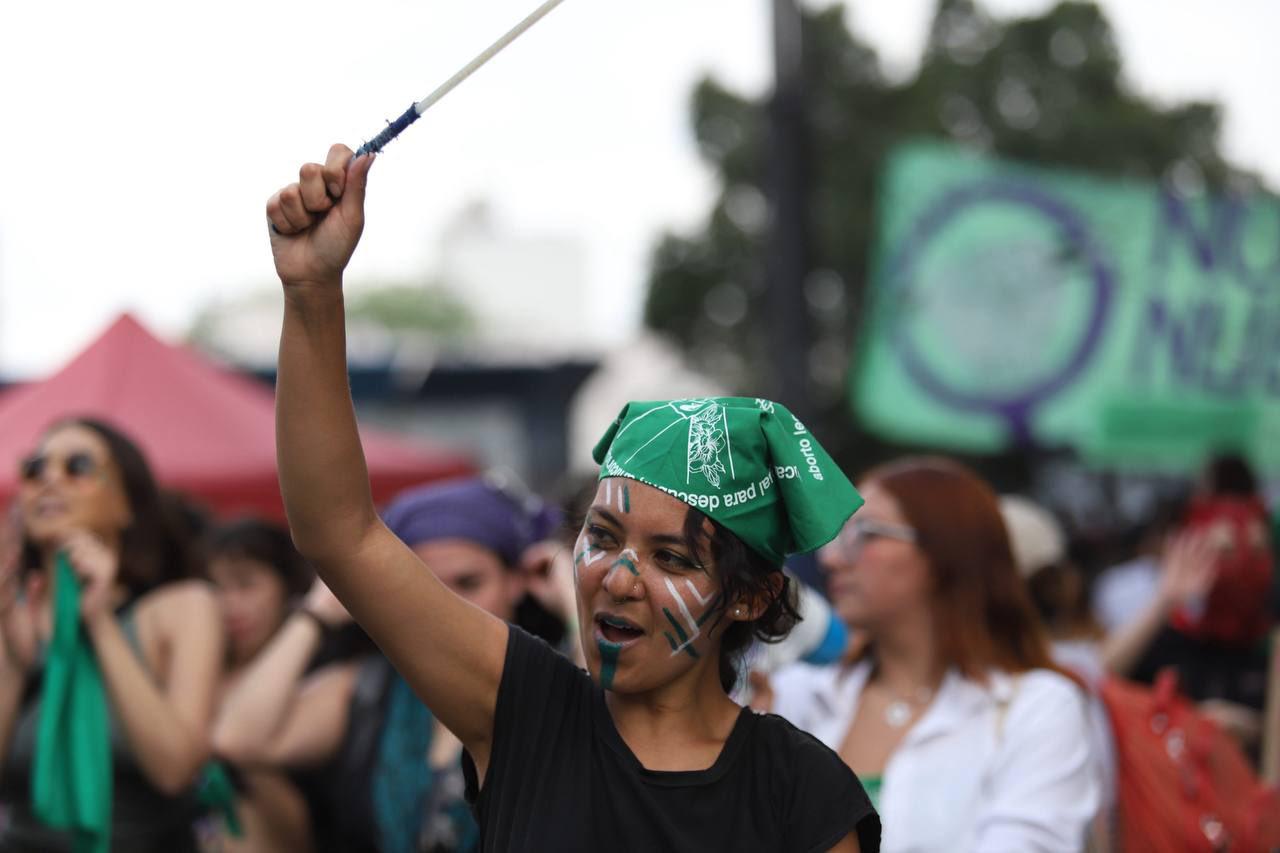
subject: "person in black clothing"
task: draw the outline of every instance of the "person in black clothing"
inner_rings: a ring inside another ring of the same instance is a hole
[[[879,822],[856,778],[835,753],[776,716],[756,715],[730,700],[738,656],[754,640],[784,636],[797,617],[780,565],[785,552],[817,547],[836,534],[860,499],[803,426],[780,406],[764,400],[704,400],[628,405],[596,451],[603,475],[574,555],[579,624],[589,675],[540,642],[453,595],[380,520],[373,506],[346,379],[342,274],[361,235],[367,174],[373,160],[334,145],[325,164],[309,164],[266,204],[274,263],[286,294],[277,388],[277,449],[282,490],[297,546],[433,712],[460,739],[483,850],[877,851]]]

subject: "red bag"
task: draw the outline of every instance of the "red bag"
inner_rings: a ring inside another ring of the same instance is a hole
[[[1099,692],[1111,721],[1116,747],[1118,814],[1117,849],[1126,853],[1263,853],[1280,845],[1280,789],[1267,788],[1260,782],[1234,739],[1177,693],[1175,672],[1161,672],[1154,689],[1113,678],[1104,681]]]
[[[1269,605],[1272,582],[1273,558],[1268,538],[1266,509],[1260,500],[1225,496],[1197,500],[1190,508],[1186,522],[1186,529],[1207,535],[1217,549],[1216,578],[1206,600],[1197,609],[1185,608],[1173,614],[1172,625],[1188,636],[1222,645],[1241,647],[1254,645],[1266,636],[1271,626]]]

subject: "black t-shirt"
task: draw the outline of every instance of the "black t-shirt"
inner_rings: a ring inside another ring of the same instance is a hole
[[[825,851],[856,830],[863,853],[879,850],[880,822],[855,775],[833,751],[779,717],[743,710],[713,767],[700,771],[663,772],[646,770],[618,735],[601,689],[582,670],[518,628],[511,627],[497,703],[492,751],[483,789],[478,791],[475,766],[464,753],[468,800],[474,805],[484,851],[551,851],[569,853],[604,851],[695,851],[699,853],[769,851]]]

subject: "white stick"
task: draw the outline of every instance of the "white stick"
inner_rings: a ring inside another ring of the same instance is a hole
[[[487,49],[475,58],[429,95],[414,106],[419,116],[436,103],[540,20],[564,0],[547,0],[542,5]]]

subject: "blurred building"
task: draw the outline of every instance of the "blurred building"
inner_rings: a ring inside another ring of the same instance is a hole
[[[573,401],[569,419],[568,447],[570,472],[584,475],[596,469],[591,453],[596,442],[628,401],[718,396],[729,394],[725,387],[705,374],[691,368],[679,348],[665,338],[646,332],[620,346],[611,348],[602,358],[597,369],[583,384]]]
[[[531,235],[514,234],[499,226],[489,206],[479,201],[464,209],[440,236],[438,279],[445,291],[477,317],[477,338],[487,343],[555,351],[578,348],[593,341],[589,312],[590,294],[588,285],[586,253],[583,243],[577,238],[541,234]]]
[[[462,211],[440,236],[437,270],[422,277],[422,297],[456,304],[468,318],[463,328],[391,326],[353,310],[348,314],[348,345],[353,398],[362,421],[466,452],[482,466],[510,470],[535,488],[551,489],[566,475],[592,471],[591,448],[627,400],[724,394],[724,388],[688,366],[678,348],[664,339],[643,332],[631,340],[604,342],[594,330],[585,250],[576,238],[537,234],[514,234],[500,226],[484,204],[475,204]],[[244,367],[273,382],[282,309],[278,293],[270,292],[208,307],[191,335],[198,346],[228,362]],[[376,287],[356,281],[348,290],[351,305]],[[412,287],[400,286],[400,296],[417,306]]]

